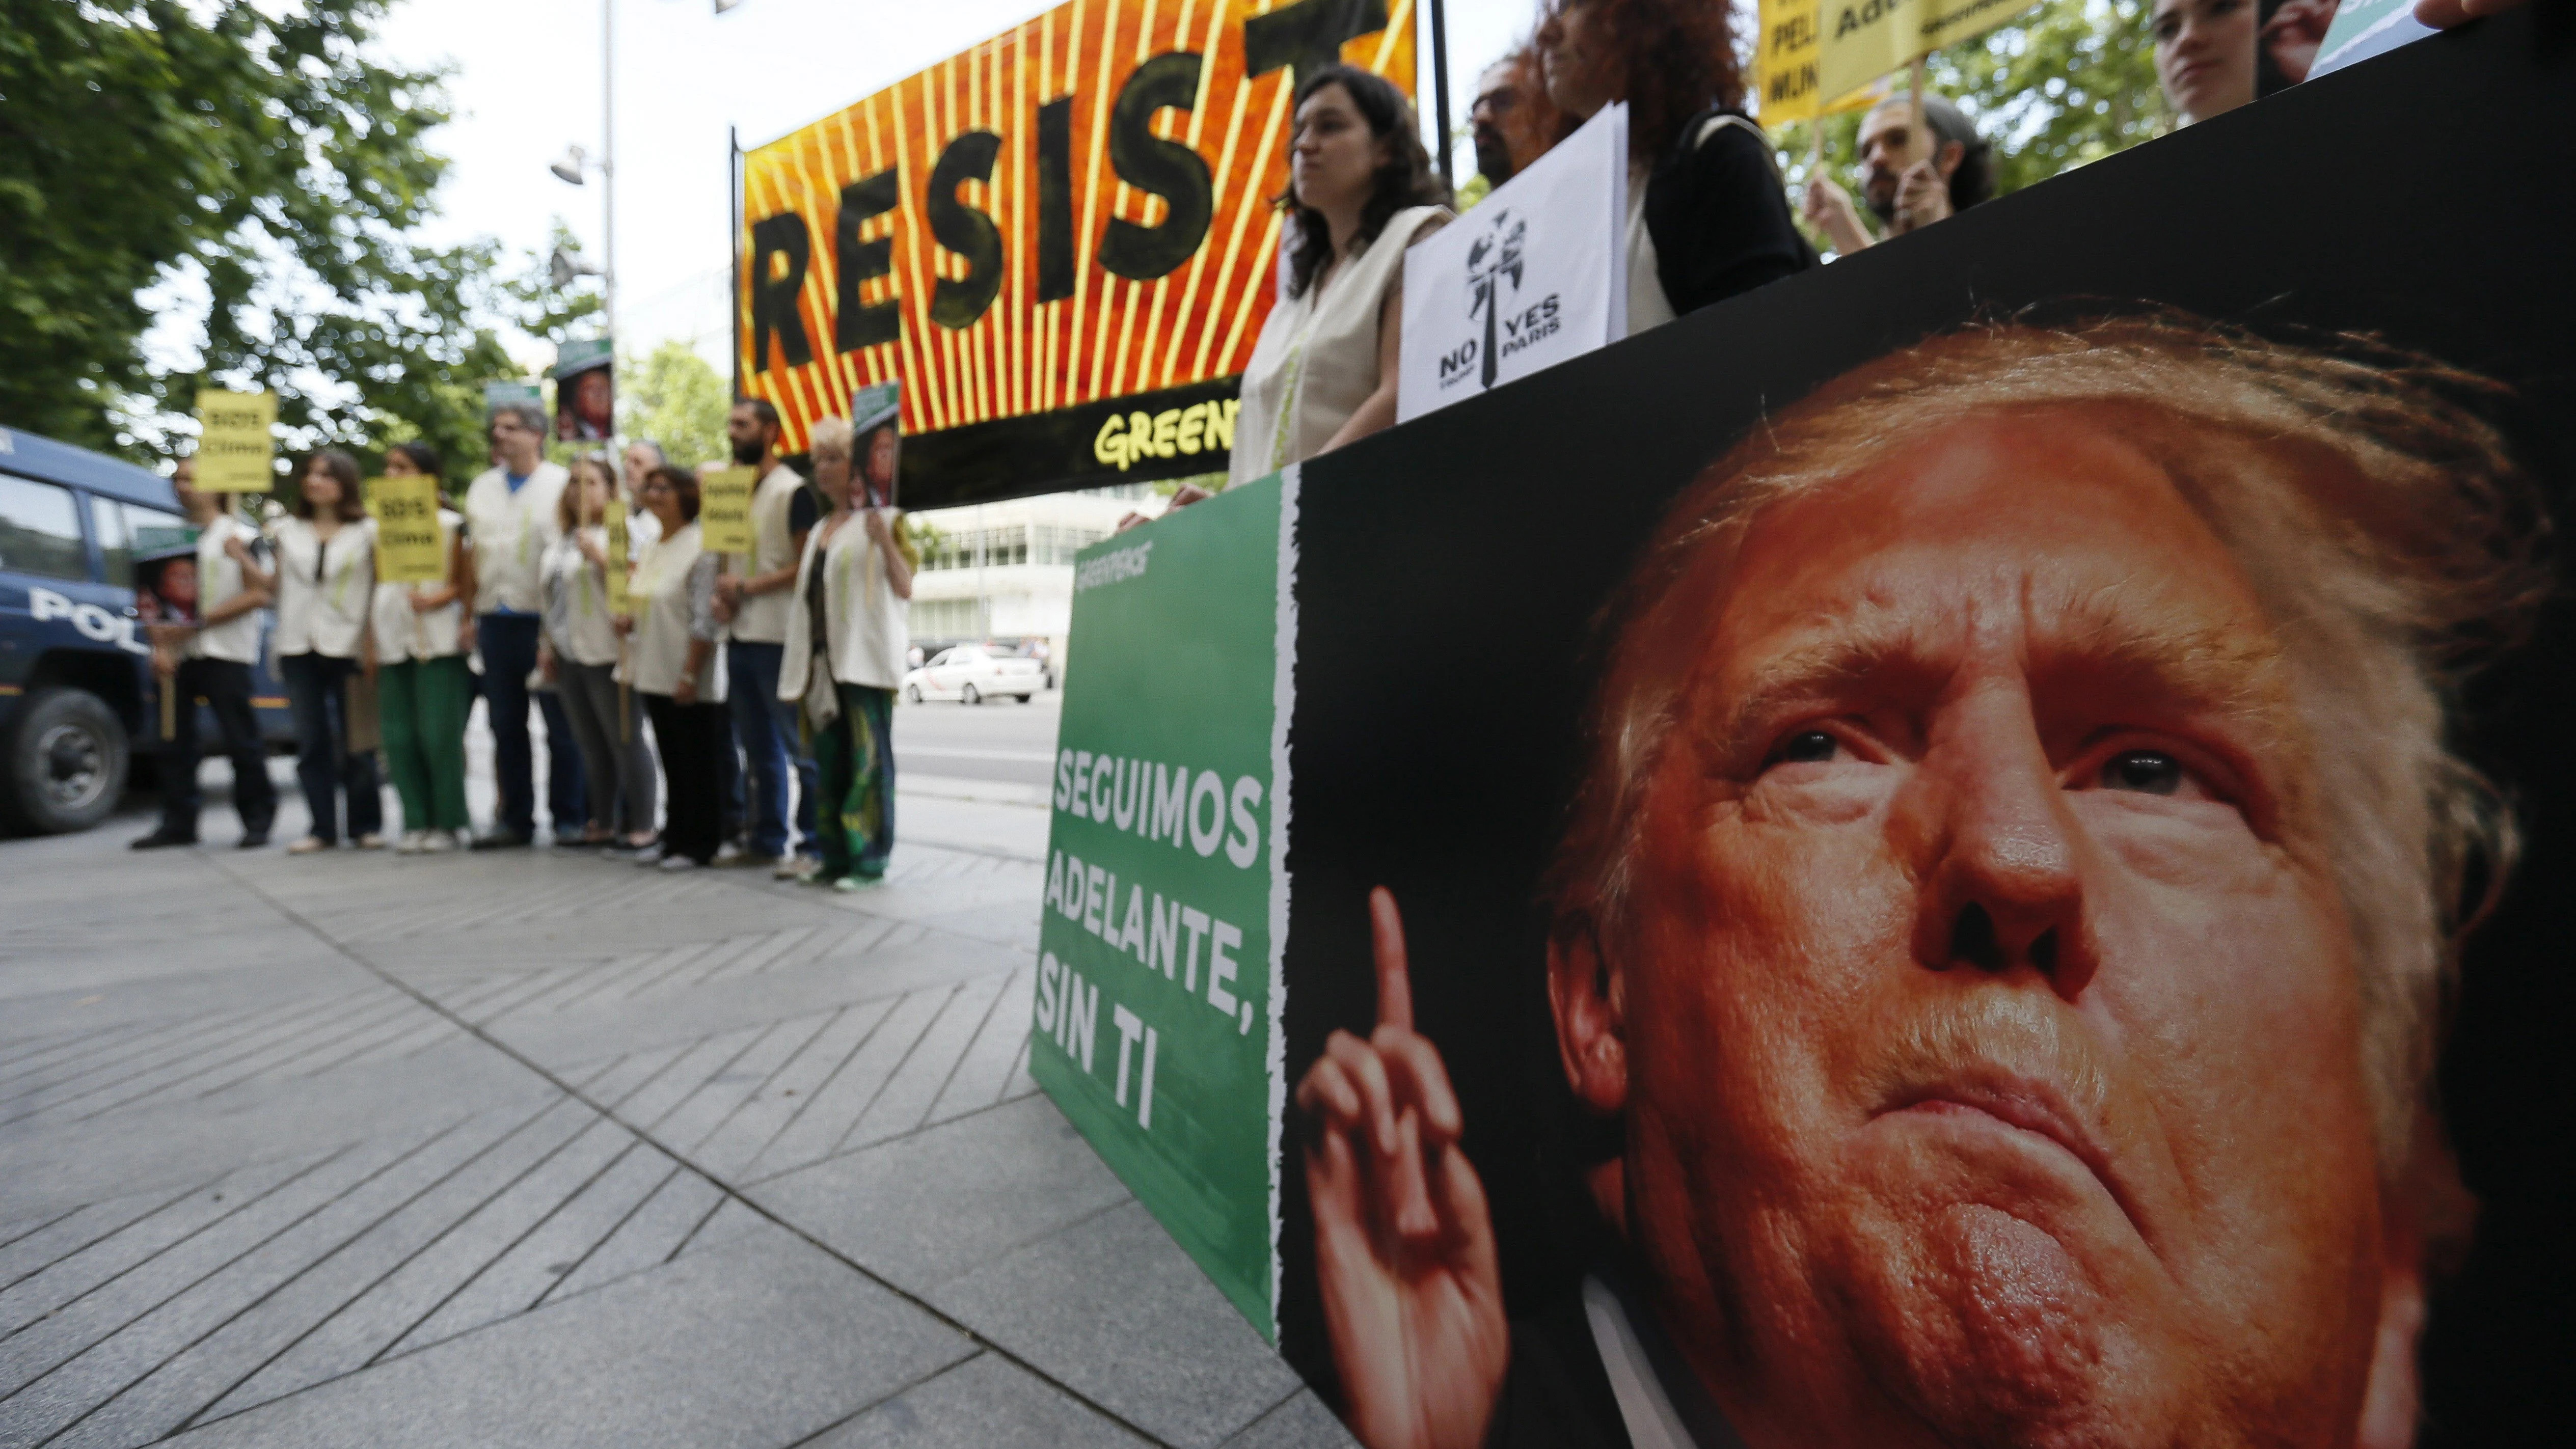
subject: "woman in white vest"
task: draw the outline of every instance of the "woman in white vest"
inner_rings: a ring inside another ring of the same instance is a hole
[[[337,449],[324,449],[305,461],[288,515],[271,526],[275,557],[276,628],[270,647],[288,694],[298,740],[298,777],[310,816],[308,833],[287,848],[298,855],[331,848],[341,840],[341,798],[345,793],[347,836],[362,849],[382,847],[382,794],[372,751],[350,749],[349,710],[352,681],[364,674],[366,688],[373,689],[376,657],[371,620],[374,591],[374,523],[366,514],[355,458]]]
[[[867,494],[853,486],[854,429],[847,420],[827,419],[815,424],[809,439],[815,483],[832,507],[808,537],[795,584],[778,696],[784,701],[805,701],[820,780],[816,825],[822,864],[810,880],[847,891],[878,883],[884,875],[894,840],[894,762],[891,750],[891,710],[908,660],[908,606],[917,558],[894,509],[867,507]],[[890,409],[885,416],[868,419],[867,481],[876,497],[891,497],[899,433]]]
[[[704,550],[698,522],[700,495],[697,477],[683,469],[664,465],[648,472],[638,496],[661,527],[661,537],[640,556],[629,592],[630,614],[619,616],[617,626],[630,642],[623,678],[643,697],[661,755],[667,811],[660,855],[640,860],[676,870],[710,863],[719,846],[720,754],[730,746],[724,666],[716,642],[723,631],[713,611],[719,555]]]
[[[621,692],[615,677],[621,642],[609,610],[605,513],[617,490],[608,464],[601,458],[576,460],[558,505],[559,536],[545,555],[541,569],[546,637],[540,653],[540,671],[553,684],[573,729],[585,770],[588,822],[579,844],[597,848],[614,842],[611,824],[623,795],[626,819],[636,824],[626,844],[639,847],[649,843],[655,808],[653,762],[630,692]]]
[[[475,687],[466,656],[472,644],[468,607],[475,587],[462,514],[442,506],[437,519],[448,555],[446,577],[429,586],[379,582],[373,608],[383,754],[402,807],[404,830],[396,849],[402,853],[442,852],[470,844],[464,736]],[[413,441],[389,448],[385,463],[386,476],[439,476],[439,455],[427,445]]]
[[[1336,64],[1299,77],[1286,206],[1296,223],[1285,295],[1272,307],[1244,372],[1228,476],[1231,487],[1391,426],[1395,419],[1401,336],[1404,250],[1450,219],[1448,187],[1433,175],[1410,104],[1387,80],[1353,67]]]

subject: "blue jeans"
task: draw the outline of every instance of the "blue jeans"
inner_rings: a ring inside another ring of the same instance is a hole
[[[795,819],[800,851],[811,856],[818,850],[815,821],[816,765],[801,743],[798,722],[799,703],[782,702],[777,697],[784,645],[732,640],[728,644],[728,701],[735,735],[743,748],[750,799],[749,848],[754,855],[782,856],[788,853],[788,772],[792,763],[798,786]]]
[[[495,825],[527,837],[535,835],[532,746],[527,723],[531,696],[525,682],[537,664],[541,621],[537,616],[493,613],[477,617],[478,647],[484,661],[483,690],[494,749],[497,802]],[[562,836],[579,836],[585,821],[583,771],[572,727],[555,694],[547,692],[533,696],[546,722],[549,759],[548,799],[552,827]]]
[[[297,776],[310,814],[310,833],[330,844],[341,839],[340,797],[345,793],[347,836],[352,839],[382,833],[381,789],[374,753],[348,750],[347,687],[358,668],[356,661],[308,653],[280,657],[276,663],[288,691],[298,746]]]

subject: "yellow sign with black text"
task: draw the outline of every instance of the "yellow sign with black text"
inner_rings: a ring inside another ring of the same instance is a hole
[[[279,402],[273,392],[242,393],[209,389],[198,392],[196,409],[201,431],[195,456],[194,488],[208,492],[266,492],[275,489],[273,431]]]
[[[436,584],[445,580],[448,549],[440,523],[437,479],[424,474],[370,479],[364,490],[368,508],[376,521],[377,578],[380,582],[408,585]]]
[[[758,475],[751,467],[735,467],[707,472],[700,480],[700,509],[701,547],[708,551],[729,554],[748,554],[754,545],[749,513]]]

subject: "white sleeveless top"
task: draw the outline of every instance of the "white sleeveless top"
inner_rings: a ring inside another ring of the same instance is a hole
[[[1302,297],[1278,299],[1270,311],[1241,379],[1241,397],[1228,476],[1229,486],[1261,477],[1317,454],[1379,386],[1379,321],[1386,294],[1401,284],[1404,253],[1427,224],[1453,215],[1446,207],[1424,206],[1398,211],[1375,240],[1343,262],[1319,287],[1311,285]]]
[[[690,573],[703,552],[701,530],[694,520],[675,533],[656,542],[640,556],[628,597],[635,620],[625,672],[628,683],[638,692],[671,696],[684,671],[692,624]],[[698,703],[711,704],[725,702],[726,678],[723,649],[711,646],[698,678]]]
[[[278,657],[309,653],[344,659],[357,659],[371,613],[374,591],[375,519],[343,522],[326,544],[310,520],[291,516],[277,520],[271,531],[276,550],[276,627],[271,648]]]
[[[412,593],[432,586],[379,582],[372,607],[379,662],[388,664],[460,655],[459,637],[466,601],[459,598],[438,609],[422,612],[411,608]],[[454,583],[453,545],[464,518],[457,511],[441,507],[437,513],[443,549],[451,562],[447,582]]]
[[[604,568],[591,563],[579,548],[579,538],[585,536],[606,552],[605,526],[593,524],[575,534],[564,535],[548,548],[540,564],[546,632],[559,656],[586,667],[616,664],[620,643],[611,623]]]
[[[837,682],[892,690],[900,686],[908,652],[908,601],[893,593],[884,552],[869,536],[862,519],[854,514],[823,545],[821,524],[810,534],[793,592],[787,595],[795,604],[787,619],[786,651],[782,662],[779,697],[790,702],[804,697],[810,682],[811,659],[818,652],[811,635],[809,592],[818,569],[824,581],[830,674]],[[901,527],[894,510],[884,510],[891,527]]]

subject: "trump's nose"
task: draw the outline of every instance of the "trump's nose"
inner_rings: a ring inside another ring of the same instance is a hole
[[[1917,783],[1917,875],[1921,891],[1915,944],[1917,961],[1934,970],[1966,969],[1993,975],[2027,971],[2071,1002],[2094,975],[2076,819],[2045,750],[2023,690],[1997,687],[1958,701],[1936,723]]]

